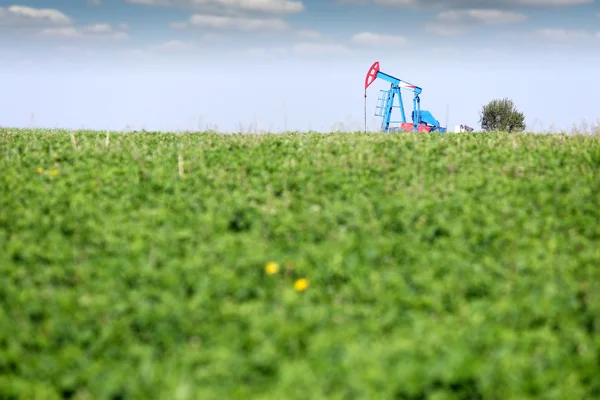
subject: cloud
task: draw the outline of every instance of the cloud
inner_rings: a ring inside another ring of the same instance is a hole
[[[126,0],[127,3],[134,4],[144,5],[153,6],[168,6],[173,5],[171,0]]]
[[[80,32],[75,27],[69,26],[71,27],[55,27],[42,29],[40,32],[40,35],[51,37],[74,38],[80,36]]]
[[[344,45],[332,43],[315,43],[304,42],[296,44],[292,47],[292,52],[298,55],[324,55],[328,56],[333,55],[347,55],[352,53],[352,51]]]
[[[87,0],[86,4],[90,6],[101,6],[103,4],[101,0]]]
[[[68,25],[72,23],[71,19],[59,10],[47,8],[36,8],[14,5],[9,7],[0,7],[0,26],[15,26],[46,25]]]
[[[267,31],[281,31],[289,28],[288,22],[274,15],[283,14],[298,13],[304,11],[305,7],[302,1],[294,0],[124,0],[129,3],[151,6],[175,7],[195,10],[196,12],[184,21],[174,21],[169,25],[174,29],[202,28],[216,30],[224,30],[248,32]],[[260,17],[260,13],[265,14]]]
[[[595,34],[591,32],[582,30],[571,30],[560,28],[546,28],[535,31],[535,36],[555,41],[580,40],[591,39],[600,37],[600,32]]]
[[[366,46],[398,46],[403,45],[407,43],[407,39],[402,36],[391,35],[368,32],[362,32],[352,36],[351,41],[356,44]]]
[[[483,25],[504,24],[508,24],[521,23],[527,21],[527,16],[511,11],[505,11],[497,9],[466,9],[464,10],[449,10],[438,13],[436,17],[436,21],[425,23],[424,27],[427,32],[442,36],[456,36],[466,34],[471,28]]]
[[[107,24],[92,24],[94,25],[89,25],[82,28],[86,32],[102,34],[110,33],[112,32],[112,28]]]
[[[443,25],[438,23],[432,22],[425,24],[425,31],[441,36],[446,36],[446,37],[462,35],[467,33],[469,30],[462,26],[457,26]]]
[[[529,44],[537,46],[550,45],[567,45],[572,48],[576,48],[576,46],[583,46],[588,45],[597,46],[600,42],[600,31],[595,31],[580,29],[569,29],[548,27],[548,28],[533,30],[525,33],[519,32],[514,32],[510,31],[499,33],[497,37],[506,40],[510,42],[519,41],[522,45]]]
[[[130,36],[124,31],[127,27],[126,25],[122,24],[116,27],[112,27],[107,24],[92,24],[80,27],[72,26],[50,27],[41,29],[38,33],[42,36],[54,38],[72,39],[91,38],[104,38],[121,40],[122,39],[126,39]]]
[[[128,28],[126,24],[121,24],[114,27],[101,23],[82,26],[77,26],[71,18],[59,10],[46,8],[37,8],[22,6],[12,6],[4,8],[0,8],[0,28],[7,28],[33,38],[45,37],[48,38],[71,39],[92,38],[126,39],[128,36],[126,32]]]
[[[279,18],[264,18],[242,17],[237,17],[218,15],[195,14],[191,16],[189,20],[185,22],[176,22],[172,24],[172,27],[179,29],[194,27],[225,30],[257,31],[268,30],[280,30],[285,29],[289,26],[285,21]]]
[[[190,42],[186,42],[178,40],[171,40],[157,45],[153,45],[148,48],[149,51],[154,52],[163,53],[168,52],[166,53],[179,52],[185,52],[198,49],[198,46],[195,44]]]
[[[296,32],[298,36],[304,39],[314,40],[318,40],[323,38],[323,35],[319,32],[312,30],[300,30]]]
[[[237,57],[243,57],[262,58],[268,56],[270,53],[268,49],[267,48],[257,47],[253,47],[242,50],[236,51],[235,51],[231,54]]]
[[[442,12],[437,15],[437,19],[442,22],[467,24],[474,23],[496,24],[511,23],[517,23],[526,21],[528,19],[525,15],[514,12],[495,9],[469,9],[465,10],[451,10]]]
[[[540,8],[553,7],[562,7],[586,4],[592,4],[595,0],[506,0],[501,2],[501,6],[499,7],[500,2],[496,0],[338,0],[338,5],[372,5],[390,7],[429,9],[434,8],[459,9],[478,8],[498,8],[507,9],[511,8],[534,7]]]
[[[213,33],[207,33],[202,35],[201,40],[204,42],[212,42],[221,41],[225,39],[225,37],[219,34]]]
[[[594,0],[513,0],[515,3],[526,6],[572,6],[584,4],[590,4],[594,2]]]
[[[300,13],[306,9],[302,1],[290,0],[126,0],[127,3],[151,6],[168,6],[192,9],[203,12],[216,12],[215,10],[225,11],[252,12],[260,12],[277,14]]]
[[[343,45],[334,43],[299,42],[289,47],[276,47],[272,48],[260,47],[251,47],[243,50],[235,51],[231,54],[236,57],[267,59],[276,59],[284,56],[295,56],[303,58],[308,57],[326,57],[330,56],[335,57],[352,54],[352,50]]]

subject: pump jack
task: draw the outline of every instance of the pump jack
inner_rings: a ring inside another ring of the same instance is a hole
[[[380,71],[379,62],[375,62],[369,70],[365,79],[365,102],[366,100],[366,90],[373,82],[377,78],[390,82],[391,86],[389,90],[382,90],[376,107],[376,116],[383,117],[381,131],[385,132],[401,130],[406,131],[433,132],[437,131],[441,133],[446,132],[446,128],[440,126],[440,124],[429,111],[420,109],[420,95],[422,91],[420,87],[401,80]],[[412,122],[407,122],[400,89],[407,89],[414,92],[413,103]],[[401,121],[391,121],[391,116],[393,108],[399,108],[401,115]],[[390,128],[391,123],[400,123],[400,128]],[[398,106],[393,105],[396,95],[398,98]]]

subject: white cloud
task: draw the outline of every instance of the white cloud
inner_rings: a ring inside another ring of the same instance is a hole
[[[155,6],[167,6],[171,5],[171,0],[126,0],[127,3],[144,5]]]
[[[527,21],[527,17],[525,15],[514,12],[498,10],[499,9],[470,9],[466,10],[451,10],[442,12],[437,15],[438,21],[453,23],[471,23],[476,22],[490,24],[515,23]]]
[[[225,39],[223,35],[212,33],[205,33],[201,38],[202,41],[207,42],[213,42],[220,41]]]
[[[104,33],[108,33],[112,32],[112,28],[107,24],[92,24],[94,25],[89,25],[82,28],[84,31],[92,33],[100,33],[100,34]]]
[[[594,2],[594,0],[513,0],[515,3],[527,6],[571,6],[585,4],[590,4]]]
[[[456,36],[466,34],[470,29],[479,25],[507,24],[522,23],[528,20],[526,15],[514,12],[495,9],[468,9],[464,10],[449,10],[438,13],[435,21],[425,23],[424,27],[427,32],[442,36]]]
[[[67,25],[72,23],[71,19],[59,10],[47,8],[36,8],[14,5],[9,7],[0,7],[0,26],[7,25],[17,26],[30,25]]]
[[[362,32],[352,36],[351,41],[356,44],[367,46],[399,46],[403,45],[407,43],[407,39],[402,36],[382,34],[375,33],[369,32]]]
[[[128,35],[125,31],[128,28],[126,24],[121,24],[115,27],[101,23],[82,26],[77,26],[72,19],[59,10],[46,8],[37,8],[21,6],[12,6],[4,8],[0,8],[0,28],[5,27],[17,32],[35,37],[59,38],[64,39],[91,38],[127,39]]]
[[[276,47],[272,48],[258,47],[252,47],[241,50],[235,51],[231,54],[236,57],[251,58],[258,58],[263,59],[280,57],[285,55],[289,56],[306,57],[315,57],[340,56],[352,54],[351,50],[345,46],[340,44],[332,43],[300,42],[288,47]]]
[[[535,32],[537,36],[543,38],[557,41],[572,40],[580,40],[589,39],[597,37],[600,33],[595,34],[591,32],[582,30],[570,30],[559,28],[545,28],[547,29],[542,29]]]
[[[101,0],[87,0],[87,5],[92,6],[101,6],[103,4]]]
[[[302,1],[290,0],[126,0],[127,3],[155,6],[169,6],[193,9],[204,12],[210,12],[216,9],[234,11],[275,13],[279,14],[292,13],[298,13],[304,11],[305,7]]]
[[[73,26],[67,27],[59,27],[45,28],[40,31],[40,34],[44,36],[53,37],[72,38],[81,37],[81,33]]]
[[[468,30],[462,26],[457,26],[443,25],[438,23],[432,22],[434,23],[425,23],[425,30],[429,32],[437,35],[449,37],[452,36],[456,36],[464,34],[468,32]]]
[[[417,0],[373,0],[373,3],[377,5],[392,6],[411,6],[418,5],[420,2]]]
[[[312,30],[298,30],[300,31],[296,32],[299,37],[306,39],[315,40],[322,39],[323,35],[319,32]]]
[[[193,43],[176,40],[172,40],[156,45],[150,46],[149,50],[155,52],[174,52],[196,50],[197,46]]]
[[[233,52],[234,57],[235,56],[242,57],[253,57],[251,58],[260,57],[264,57],[269,55],[269,51],[265,48],[257,47],[252,47],[242,50]]]
[[[292,48],[293,53],[300,55],[343,55],[352,54],[351,50],[344,46],[340,44],[330,43],[312,43],[304,42],[294,45]]]
[[[217,15],[195,14],[186,22],[175,22],[170,26],[180,29],[191,27],[197,27],[214,29],[231,30],[251,31],[270,30],[280,30],[285,29],[289,26],[285,21],[279,18],[263,18],[241,17],[237,17]]]
[[[46,37],[70,39],[91,38],[104,38],[121,40],[122,39],[126,39],[130,36],[125,32],[124,33],[123,25],[114,28],[107,24],[92,24],[80,27],[73,26],[53,27],[44,28],[40,30],[39,34]]]
[[[188,23],[186,22],[174,22],[169,25],[174,29],[184,29],[188,27]]]
[[[337,4],[344,5],[367,5],[369,4],[381,6],[395,7],[418,8],[442,7],[451,9],[460,8],[470,8],[475,5],[484,8],[498,8],[500,3],[496,0],[401,0],[338,0]],[[592,4],[595,0],[506,0],[501,3],[501,8],[529,7],[538,7],[540,8],[549,7],[572,6],[584,4]]]

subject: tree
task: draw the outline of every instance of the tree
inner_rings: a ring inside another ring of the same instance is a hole
[[[526,128],[525,121],[525,115],[517,110],[512,100],[506,98],[504,99],[497,99],[493,100],[483,107],[480,117],[481,128],[485,131],[497,130],[509,132],[522,131]]]

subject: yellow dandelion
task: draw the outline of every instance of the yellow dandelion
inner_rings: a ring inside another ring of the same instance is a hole
[[[278,263],[274,262],[268,262],[265,267],[265,271],[268,275],[272,275],[277,273],[279,271],[279,267]]]
[[[305,290],[310,286],[310,282],[305,278],[301,278],[301,279],[296,280],[294,284],[294,287],[296,291],[301,292]]]
[[[36,170],[37,173],[39,174],[43,173],[44,170],[42,169],[44,168],[38,167]]]
[[[54,169],[50,171],[51,175],[56,176],[59,174],[58,170]]]

